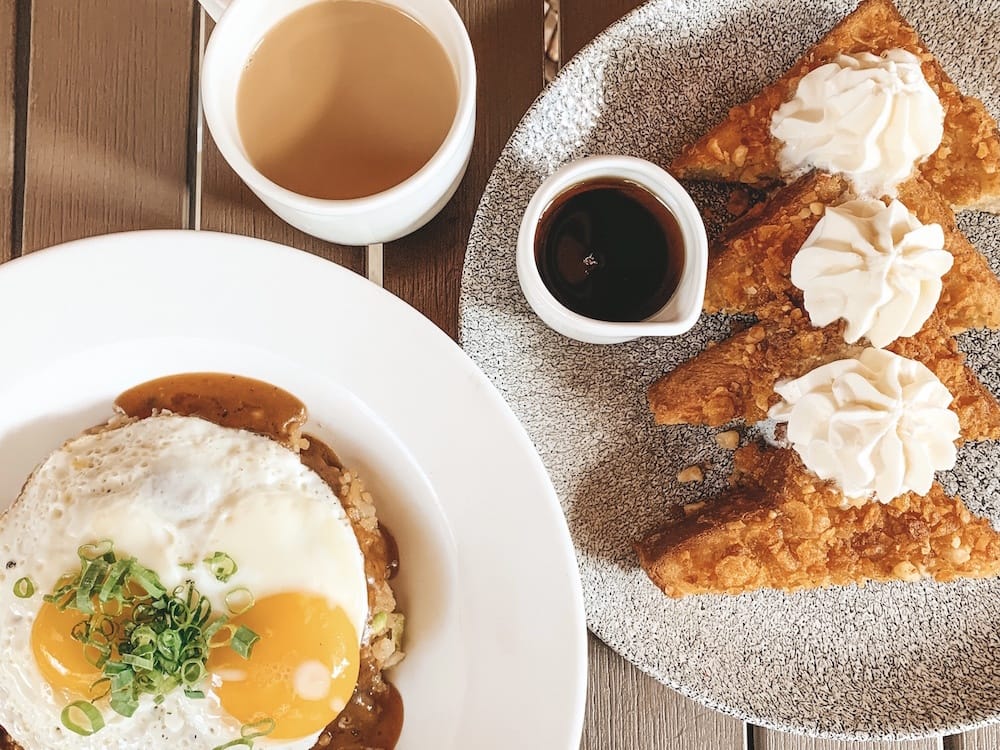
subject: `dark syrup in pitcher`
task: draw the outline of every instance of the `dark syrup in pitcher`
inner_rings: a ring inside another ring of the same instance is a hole
[[[562,305],[583,316],[601,321],[632,322],[644,320],[665,306],[676,290],[684,270],[684,244],[680,226],[671,211],[649,191],[632,182],[600,179],[573,186],[557,196],[542,214],[535,237],[536,262],[543,282],[550,292]]]

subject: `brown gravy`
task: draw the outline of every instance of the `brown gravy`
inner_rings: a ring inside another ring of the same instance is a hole
[[[295,396],[269,383],[236,375],[217,373],[187,373],[160,378],[136,386],[121,394],[114,404],[128,416],[141,419],[163,410],[186,416],[197,416],[225,427],[244,429],[262,434],[286,445],[297,443],[302,436],[308,440],[308,446],[301,451],[301,461],[323,478],[335,492],[339,494],[342,465],[334,450],[314,436],[299,435],[306,418],[306,407]],[[382,677],[367,648],[363,646],[358,686],[349,704],[322,733],[315,747],[327,750],[392,750],[396,746],[403,724],[403,702],[396,688]],[[357,534],[365,560],[365,572],[369,581],[391,579],[399,569],[398,548],[393,537],[381,524],[377,538]],[[0,750],[4,750],[4,736],[0,733]],[[369,585],[370,601],[373,588]]]
[[[241,376],[217,373],[186,373],[159,378],[138,385],[120,394],[115,402],[116,407],[129,416],[135,418],[146,418],[159,411],[167,411],[186,416],[197,416],[224,427],[243,429],[261,434],[287,445],[296,437],[306,419],[306,406],[293,395],[269,383]]]
[[[393,536],[380,520],[379,525],[380,533],[377,538],[372,539],[358,535],[358,539],[365,560],[366,574],[369,578],[392,579],[398,571],[399,565],[398,547]],[[332,488],[336,491],[340,484],[339,479],[343,466],[338,456],[327,444],[311,435],[305,435],[309,445],[301,450],[300,455],[302,462],[316,473]]]

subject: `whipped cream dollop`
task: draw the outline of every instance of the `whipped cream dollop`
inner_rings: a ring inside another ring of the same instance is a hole
[[[834,480],[848,499],[873,497],[884,504],[907,492],[928,493],[936,470],[950,469],[955,465],[959,423],[957,415],[949,409],[953,395],[925,365],[884,350],[867,348],[856,358],[840,360],[819,367],[798,378],[776,385],[776,392],[783,399],[772,407],[768,415],[777,421],[787,423],[787,439],[808,468],[824,480]]]
[[[809,72],[799,82],[791,100],[781,105],[772,117],[771,135],[782,142],[778,157],[782,170],[796,176],[812,168],[846,175],[860,191],[876,195],[895,195],[894,188],[911,174],[915,165],[933,153],[940,145],[943,133],[944,111],[937,96],[924,77],[918,57],[902,49],[892,49],[879,56],[866,52],[839,55],[836,59]]]
[[[874,347],[883,348],[899,337],[911,336],[919,330],[934,311],[941,294],[943,276],[952,268],[954,258],[944,247],[944,231],[939,224],[922,224],[898,199],[886,204],[876,199],[857,199],[827,209],[792,261],[791,282],[804,293],[804,305],[814,326],[825,326],[840,318],[846,320],[845,340],[852,344],[865,335]]]

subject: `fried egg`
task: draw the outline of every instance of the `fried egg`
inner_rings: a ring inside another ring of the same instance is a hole
[[[265,717],[275,720],[274,731],[254,747],[308,748],[350,700],[358,678],[360,641],[368,619],[368,597],[363,556],[342,505],[331,488],[293,452],[266,437],[213,424],[194,417],[157,416],[71,439],[38,467],[0,523],[0,724],[24,747],[126,748],[148,746],[151,737],[163,746],[209,750],[239,737],[243,726]],[[216,613],[226,613],[226,596],[243,588],[252,594],[254,606],[233,620],[261,635],[248,660],[226,647],[212,650],[202,699],[189,698],[177,689],[159,705],[145,695],[133,717],[122,717],[97,700],[106,726],[87,738],[65,729],[60,714],[70,702],[83,698],[99,675],[69,634],[82,615],[43,602],[42,594],[52,592],[62,576],[79,570],[78,547],[109,539],[120,556],[128,555],[155,572],[168,590],[190,580]],[[232,558],[239,570],[223,583],[203,561],[219,551]],[[27,599],[16,598],[12,587],[21,577],[29,577],[37,591]]]

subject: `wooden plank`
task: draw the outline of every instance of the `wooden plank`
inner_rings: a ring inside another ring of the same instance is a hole
[[[30,78],[25,165],[23,248],[25,252],[80,237],[122,229],[183,227],[186,219],[188,123],[193,9],[191,0],[132,0],[125,8],[119,0],[33,0],[31,14]]]
[[[582,750],[709,750],[743,750],[745,743],[745,730],[742,722],[702,706],[657,682],[623,660],[591,634],[589,648],[590,666],[587,709]]]
[[[833,740],[819,740],[758,728],[754,728],[754,750],[944,750],[944,741],[940,738],[932,738],[923,740],[899,742],[856,742]],[[995,750],[995,746],[990,746],[990,750]]]
[[[1000,746],[1000,726],[996,725],[965,733],[958,736],[946,738],[944,746],[946,750],[997,750]]]
[[[15,122],[14,86],[15,82],[16,12],[15,0],[0,0],[0,263],[11,258],[14,251],[12,239],[14,174]]]
[[[384,285],[423,313],[450,335],[457,336],[458,297],[465,247],[478,202],[497,157],[519,119],[541,89],[543,51],[542,4],[516,0],[456,0],[455,4],[468,27],[477,59],[478,87],[476,136],[468,172],[456,195],[437,218],[413,235],[386,245],[384,261]]]
[[[205,124],[203,128],[203,146],[201,155],[200,216],[200,228],[246,235],[277,242],[310,252],[345,266],[363,274],[365,266],[364,248],[337,245],[309,236],[285,223],[269,210],[246,186],[224,160]],[[212,21],[202,14],[206,32],[203,36],[207,40],[213,26]]]
[[[628,12],[642,4],[643,0],[560,0],[561,50],[561,61],[563,65],[584,46],[609,25]]]

